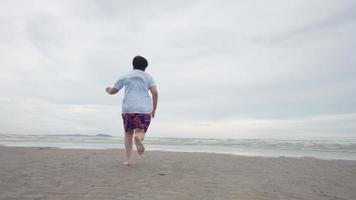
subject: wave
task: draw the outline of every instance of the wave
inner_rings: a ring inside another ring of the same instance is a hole
[[[106,134],[97,134],[94,136],[99,137],[114,137],[112,135]]]
[[[21,135],[25,137],[27,136],[42,137],[113,137],[112,135],[108,134],[98,134],[94,135],[84,134],[47,134],[43,135]],[[7,135],[10,136],[11,138],[11,135]]]

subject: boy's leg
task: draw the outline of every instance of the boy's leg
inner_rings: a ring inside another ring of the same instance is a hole
[[[127,165],[131,165],[132,163],[132,141],[134,133],[134,130],[131,129],[131,130],[125,132],[125,149],[127,156],[127,162],[124,163]]]
[[[145,133],[144,129],[136,128],[135,131],[135,138],[134,136],[136,147],[137,147],[137,151],[139,155],[142,155],[144,153],[145,149],[145,148],[142,142],[144,138],[145,134]]]

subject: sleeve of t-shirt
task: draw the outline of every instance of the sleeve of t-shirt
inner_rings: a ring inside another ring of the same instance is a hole
[[[120,78],[115,82],[114,87],[115,89],[119,90],[123,88],[125,80],[122,76],[121,78]]]
[[[152,76],[149,76],[149,88],[152,86],[156,86],[156,84]]]

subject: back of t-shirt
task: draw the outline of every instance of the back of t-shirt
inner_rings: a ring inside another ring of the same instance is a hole
[[[147,73],[143,71],[135,69],[126,75],[118,79],[113,87],[119,90],[125,87],[125,91],[122,108],[122,113],[141,113],[148,114],[152,112],[152,105],[151,98],[148,93],[149,88],[155,84],[153,78]]]

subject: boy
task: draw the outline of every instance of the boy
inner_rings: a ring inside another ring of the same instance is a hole
[[[133,137],[135,142],[138,154],[141,155],[146,151],[142,142],[151,120],[151,117],[154,118],[157,106],[158,96],[156,85],[153,79],[145,70],[148,65],[147,60],[143,57],[137,56],[132,60],[133,67],[132,71],[118,79],[113,87],[107,87],[106,92],[111,95],[115,94],[125,86],[125,90],[122,108],[122,115],[125,132],[125,148],[127,156],[127,160],[124,164],[128,166],[132,166],[132,158],[131,154],[132,150],[132,143]],[[152,101],[147,91],[150,90],[152,97]]]

